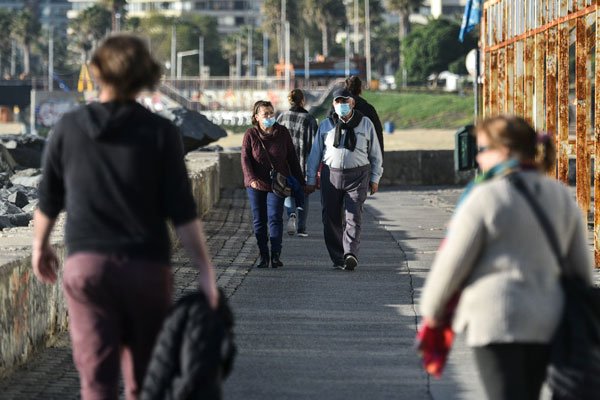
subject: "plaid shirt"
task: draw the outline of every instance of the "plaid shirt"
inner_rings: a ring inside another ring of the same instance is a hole
[[[294,108],[279,115],[277,119],[278,123],[284,126],[289,130],[298,159],[304,176],[306,175],[306,162],[312,146],[314,136],[318,129],[318,125],[316,119],[304,109],[292,107]]]

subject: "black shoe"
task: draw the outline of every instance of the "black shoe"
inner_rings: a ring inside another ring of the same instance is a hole
[[[283,264],[280,259],[280,253],[273,252],[271,258],[271,264],[272,268],[274,268],[283,267]]]
[[[261,255],[259,260],[257,264],[256,263],[256,268],[268,268],[269,266],[269,259],[268,255],[264,256],[265,255]]]
[[[344,269],[348,271],[352,271],[356,268],[358,264],[358,260],[355,256],[351,254],[347,254],[344,258]]]

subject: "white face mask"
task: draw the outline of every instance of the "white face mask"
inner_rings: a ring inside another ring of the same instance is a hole
[[[338,104],[335,104],[334,107],[335,111],[340,117],[344,117],[351,113],[351,109],[350,104],[346,103],[342,103]]]

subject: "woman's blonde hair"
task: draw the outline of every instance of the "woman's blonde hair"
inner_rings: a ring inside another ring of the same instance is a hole
[[[514,116],[510,116],[500,115],[501,116],[489,117],[478,123],[475,132],[483,133],[489,138],[491,146],[503,146],[507,147],[512,155],[525,162],[532,162],[541,170],[545,172],[550,172],[555,168],[556,150],[552,138],[546,134],[539,135],[532,126],[522,118]]]
[[[95,51],[91,59],[91,65],[95,68],[95,72],[102,83],[109,85],[115,90],[117,99],[122,100],[129,99],[136,96],[142,89],[154,89],[160,80],[161,72],[160,64],[153,59],[144,41],[139,37],[129,34],[117,34],[109,37],[103,41]]]

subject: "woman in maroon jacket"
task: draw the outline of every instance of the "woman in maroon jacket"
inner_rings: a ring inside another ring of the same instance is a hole
[[[282,245],[284,198],[272,193],[270,172],[273,167],[277,172],[286,176],[293,176],[304,187],[305,182],[292,140],[287,128],[276,123],[273,105],[267,101],[259,101],[254,104],[252,118],[253,128],[249,128],[246,132],[243,139],[241,158],[245,184],[252,209],[254,230],[260,253],[260,260],[256,267],[266,269],[269,265],[269,252],[268,243],[270,237],[271,247],[271,255],[270,260],[272,268],[283,267],[280,257]]]

